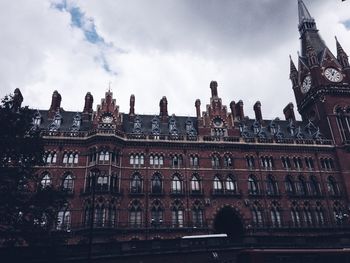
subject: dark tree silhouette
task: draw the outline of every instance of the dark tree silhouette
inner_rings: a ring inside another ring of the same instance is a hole
[[[51,187],[40,187],[40,178],[35,174],[39,166],[43,165],[43,157],[44,151],[43,144],[43,140],[40,135],[40,131],[36,126],[32,124],[33,111],[26,107],[22,109],[21,104],[23,99],[20,91],[16,89],[14,95],[6,96],[2,101],[0,107],[0,245],[20,245],[47,244],[53,241],[52,231],[56,222],[57,212],[65,203],[65,199],[63,193]]]

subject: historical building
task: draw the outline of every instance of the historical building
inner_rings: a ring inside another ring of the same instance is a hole
[[[255,119],[244,116],[243,101],[232,101],[228,107],[223,104],[218,92],[218,84],[214,81],[210,82],[211,97],[204,107],[199,100],[195,101],[195,116],[186,117],[168,113],[166,96],[160,99],[158,114],[146,115],[138,112],[134,95],[130,96],[130,108],[128,113],[121,112],[112,92],[108,91],[94,110],[92,94],[86,93],[84,109],[80,112],[65,111],[61,107],[61,95],[54,91],[49,110],[37,110],[33,122],[41,130],[46,143],[45,167],[40,168],[41,187],[53,184],[66,192],[69,202],[58,214],[56,230],[67,232],[71,243],[84,242],[92,232],[95,242],[106,240],[157,239],[177,238],[182,236],[215,233],[226,233],[235,239],[245,236],[307,236],[339,234],[345,233],[349,218],[348,194],[350,189],[350,68],[347,55],[336,39],[337,55],[332,54],[319,34],[315,22],[303,2],[299,0],[299,26],[301,49],[297,68],[291,59],[290,76],[298,110],[302,117],[302,121],[295,120],[294,107],[290,102],[283,110],[286,120],[275,119],[269,120],[263,118],[260,101],[254,104]]]

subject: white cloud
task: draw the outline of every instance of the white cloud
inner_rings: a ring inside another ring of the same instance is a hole
[[[253,104],[259,99],[262,104],[263,116],[267,118],[282,117],[283,107],[294,99],[289,78],[289,53],[296,63],[299,46],[297,27],[297,8],[295,0],[281,1],[274,0],[266,1],[255,0],[248,3],[242,0],[228,1],[133,1],[98,1],[84,0],[66,1],[69,5],[79,7],[84,14],[84,29],[92,30],[95,25],[98,35],[112,45],[104,46],[88,42],[82,29],[72,26],[70,13],[51,8],[52,1],[39,0],[35,1],[16,0],[0,2],[0,23],[4,25],[0,35],[2,41],[0,45],[0,85],[2,94],[12,92],[16,87],[20,88],[25,98],[25,104],[43,109],[49,109],[52,92],[57,89],[62,95],[62,106],[68,110],[78,111],[82,109],[86,92],[91,91],[95,99],[94,108],[99,103],[108,87],[108,82],[112,81],[112,89],[122,112],[128,112],[130,94],[136,94],[136,112],[155,114],[159,113],[159,101],[163,95],[168,97],[169,112],[178,115],[195,115],[194,103],[197,98],[201,99],[203,111],[210,98],[209,82],[216,79],[219,84],[219,95],[228,107],[231,100],[243,99],[246,114],[253,118]],[[350,53],[350,34],[342,22],[349,19],[350,3],[337,1],[305,1],[315,19],[321,34],[331,50],[335,52],[334,35],[337,35],[345,50]],[[110,74],[102,67],[104,62],[118,75]]]

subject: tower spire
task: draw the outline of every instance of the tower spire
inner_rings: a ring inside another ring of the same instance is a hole
[[[335,37],[337,50],[337,59],[344,69],[345,68],[349,68],[349,64],[348,57],[346,53],[343,49],[338,40],[337,37]]]
[[[300,35],[301,43],[301,55],[302,57],[306,57],[307,51],[307,47],[308,43],[307,42],[314,48],[317,56],[326,48],[326,46],[324,42],[318,33],[318,31],[315,20],[314,19],[311,15],[303,1],[304,0],[298,0],[298,5],[299,23],[298,27]]]
[[[299,25],[300,25],[304,22],[315,22],[314,20],[311,16],[307,8],[302,0],[298,0],[298,5],[299,21]]]

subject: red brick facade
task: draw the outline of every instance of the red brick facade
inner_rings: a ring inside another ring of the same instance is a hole
[[[296,121],[292,105],[288,104],[284,111],[286,120],[265,120],[262,115],[260,101],[254,105],[255,119],[250,119],[244,115],[243,102],[231,102],[228,108],[222,104],[216,81],[210,83],[211,95],[209,103],[202,113],[200,100],[195,101],[196,116],[184,117],[168,114],[166,97],[160,99],[160,113],[155,116],[138,114],[135,108],[135,96],[131,96],[129,114],[120,112],[112,92],[108,91],[95,112],[92,108],[93,98],[89,92],[86,96],[84,110],[80,113],[62,111],[60,107],[61,97],[56,90],[53,95],[50,111],[38,111],[34,121],[42,130],[46,144],[46,166],[39,171],[45,179],[42,184],[52,184],[66,191],[69,202],[59,215],[56,231],[68,231],[71,243],[84,242],[92,228],[95,241],[166,238],[175,238],[188,235],[225,232],[234,237],[245,235],[324,235],[344,231],[348,221],[348,194],[350,190],[350,87],[350,69],[346,54],[337,41],[337,59],[329,50],[318,36],[316,25],[301,0],[298,11],[304,12],[299,25],[303,49],[299,61],[298,71],[291,60],[291,79],[299,111],[304,121]]]

